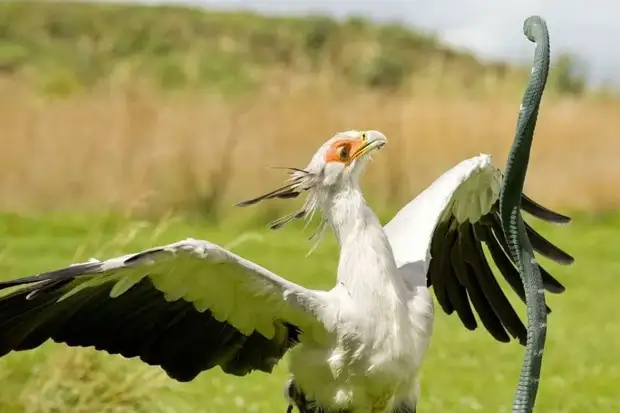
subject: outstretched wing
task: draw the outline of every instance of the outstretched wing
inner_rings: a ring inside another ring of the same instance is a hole
[[[26,278],[0,283],[0,289],[18,286],[17,290],[0,298],[0,357],[11,351],[34,349],[50,339],[73,346],[88,346],[130,358],[138,357],[148,364],[161,366],[169,376],[179,381],[190,381],[203,371],[219,366],[228,374],[244,375],[254,370],[270,372],[287,350],[297,342],[300,334],[311,334],[323,328],[316,315],[323,307],[321,292],[306,289],[284,279],[259,266],[207,241],[189,239],[175,243],[100,262],[95,260]]]
[[[518,339],[523,345],[526,341],[526,329],[499,284],[483,251],[483,243],[487,246],[491,257],[501,274],[521,299],[525,302],[524,289],[516,266],[510,254],[500,223],[498,198],[500,193],[502,176],[500,171],[492,165],[490,155],[482,155],[463,161],[445,173],[416,198],[398,212],[384,228],[392,246],[397,265],[409,286],[432,285],[438,302],[446,313],[451,314],[456,311],[465,327],[472,330],[478,327],[473,309],[485,327],[498,341],[510,342],[510,335]],[[573,261],[572,257],[551,243],[528,225],[527,232],[533,247],[537,253],[563,265],[570,265]],[[521,209],[536,217],[554,223],[568,223],[571,219],[545,208],[523,195]],[[542,279],[546,290],[553,293],[562,293],[565,287],[541,266]]]

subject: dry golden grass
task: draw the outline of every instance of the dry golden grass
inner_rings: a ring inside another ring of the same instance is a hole
[[[352,89],[326,76],[309,80],[304,77],[275,81],[259,93],[234,101],[197,93],[164,94],[137,83],[126,82],[62,100],[44,99],[19,82],[4,79],[0,84],[0,208],[5,210],[48,209],[166,208],[192,205],[199,200],[205,208],[213,198],[219,206],[279,184],[285,175],[266,166],[305,166],[316,147],[336,131],[362,128],[383,130],[391,141],[388,150],[378,155],[364,181],[370,197],[383,206],[408,200],[456,162],[482,152],[493,154],[497,165],[503,166],[513,134],[520,97],[437,97],[427,92],[388,96]],[[576,101],[548,98],[543,102],[526,189],[531,196],[553,207],[609,209],[620,206],[620,166],[616,159],[620,151],[620,101],[584,100]]]

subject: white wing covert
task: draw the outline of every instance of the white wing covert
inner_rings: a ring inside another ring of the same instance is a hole
[[[200,372],[219,366],[228,374],[244,375],[254,370],[270,372],[290,347],[298,341],[301,333],[308,334],[323,328],[315,313],[322,308],[320,292],[305,289],[215,244],[205,241],[189,239],[179,242],[103,261],[94,260],[38,275],[0,283],[0,290],[16,286],[20,288],[0,298],[0,356],[12,351],[28,350],[39,346],[49,339],[73,346],[93,347],[130,358],[139,357],[148,364],[161,366],[171,378],[181,381],[193,380]]]
[[[526,339],[526,328],[497,282],[483,249],[483,244],[487,246],[492,259],[502,275],[521,300],[525,302],[524,291],[517,268],[509,252],[501,226],[498,200],[501,187],[502,173],[492,165],[490,155],[482,154],[461,162],[438,178],[434,183],[398,212],[384,228],[392,247],[399,270],[409,286],[432,286],[438,302],[447,314],[457,313],[465,327],[472,330],[478,327],[472,308],[472,304],[482,323],[495,339],[504,342],[510,341],[509,334],[525,345]],[[527,232],[533,247],[537,253],[563,265],[570,265],[574,261],[571,256],[551,243],[526,224]],[[533,216],[546,221],[561,224],[569,223],[571,219],[547,209],[522,194],[522,209]],[[562,293],[565,287],[541,266],[541,273],[545,289],[553,293]]]

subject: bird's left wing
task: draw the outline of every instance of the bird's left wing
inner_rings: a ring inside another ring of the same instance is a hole
[[[509,334],[524,344],[526,340],[526,329],[496,279],[483,250],[483,244],[487,246],[492,259],[504,278],[521,299],[525,301],[524,289],[517,269],[509,251],[501,226],[498,201],[502,177],[501,172],[491,164],[491,156],[481,155],[463,161],[445,173],[401,210],[384,228],[390,242],[400,272],[409,286],[432,286],[438,302],[446,313],[450,314],[456,311],[463,324],[472,331],[478,325],[471,305],[486,328],[498,341],[510,342]],[[558,263],[566,265],[573,263],[572,257],[551,243],[526,224],[528,236],[536,252]],[[523,195],[521,208],[533,216],[553,223],[568,223],[570,219],[545,208]],[[554,293],[562,293],[565,287],[542,267],[540,269],[545,289]]]
[[[316,314],[323,308],[322,292],[303,288],[215,244],[205,241],[188,239],[183,241],[104,261],[93,260],[38,275],[0,283],[0,289],[19,287],[16,291],[0,297],[0,357],[11,351],[34,349],[50,339],[73,346],[91,347],[127,357],[138,357],[148,364],[161,366],[172,378],[181,381],[190,381],[201,372],[219,365],[225,373],[244,375],[253,370],[269,372],[289,348],[297,342],[299,334],[317,334],[323,327]]]

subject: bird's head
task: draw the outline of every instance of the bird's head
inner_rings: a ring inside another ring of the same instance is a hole
[[[318,190],[333,191],[344,185],[356,182],[372,152],[384,146],[387,142],[385,135],[378,131],[364,131],[351,130],[341,132],[332,137],[323,144],[314,155],[305,170],[312,176],[314,181],[312,185]]]
[[[306,168],[288,168],[290,175],[287,185],[252,199],[238,203],[237,206],[249,206],[264,200],[274,198],[289,199],[298,197],[303,191],[308,191],[309,196],[301,209],[270,224],[270,228],[277,229],[295,218],[308,218],[320,206],[321,201],[349,186],[357,184],[357,180],[372,152],[381,148],[387,143],[387,139],[383,133],[374,130],[368,131],[351,130],[338,133],[325,142],[314,155]]]

